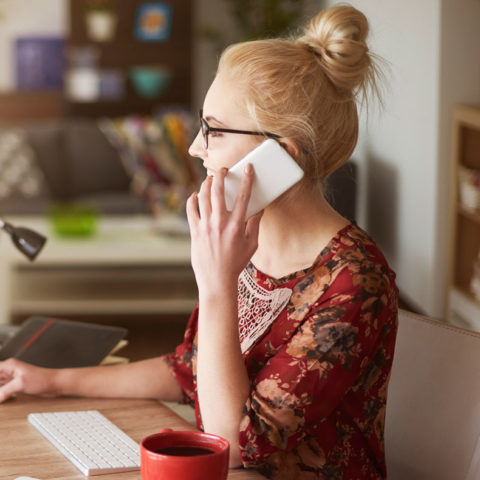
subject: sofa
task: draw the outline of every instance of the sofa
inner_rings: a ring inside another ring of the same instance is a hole
[[[480,476],[480,333],[459,328],[450,324],[401,310],[399,314],[399,325],[394,359],[388,393],[385,434],[385,444],[387,464],[387,479],[395,480],[478,480]]]
[[[125,214],[146,213],[149,207],[141,197],[132,193],[130,187],[131,179],[122,164],[117,150],[100,130],[97,121],[80,119],[33,122],[15,126],[4,126],[0,128],[0,215],[37,214],[46,213],[51,205],[57,203],[77,203],[93,205],[102,213],[111,214]]]
[[[204,173],[200,166],[201,162],[187,158],[188,139],[193,132],[180,132],[179,124],[192,124],[183,112],[158,121],[154,126],[164,128],[165,124],[171,128],[171,140],[180,139],[181,144],[173,148],[172,141],[165,141],[155,149],[150,138],[142,138],[154,130],[146,121],[134,116],[111,120],[71,119],[30,122],[15,126],[0,126],[0,216],[47,213],[53,204],[70,203],[94,206],[101,214],[135,214],[152,212],[159,203],[173,203],[180,196],[178,210],[182,210],[182,204],[191,190],[196,189]],[[325,187],[327,198],[337,210],[351,220],[356,220],[356,163],[352,160],[329,177]],[[158,192],[155,185],[147,193],[139,194],[138,183],[160,184],[168,174],[180,186],[174,191]],[[159,157],[166,157],[161,172],[155,169],[162,161]],[[135,137],[141,139],[138,146]],[[157,157],[152,163],[151,156]],[[152,195],[157,197],[152,201]]]

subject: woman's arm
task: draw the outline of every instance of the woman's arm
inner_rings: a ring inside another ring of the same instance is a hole
[[[188,200],[187,211],[192,239],[192,263],[199,291],[197,378],[198,397],[204,430],[219,435],[230,441],[230,467],[240,466],[239,431],[243,407],[249,394],[250,384],[240,346],[238,329],[237,290],[238,276],[257,248],[260,214],[245,221],[245,215],[253,179],[251,164],[246,170],[233,211],[227,212],[224,199],[224,180],[226,169],[215,175],[214,179],[207,177],[200,190],[198,197],[194,195]]]
[[[0,363],[0,397],[0,403],[19,392],[42,396],[58,396],[62,395],[96,397],[153,398],[168,401],[180,401],[182,397],[182,390],[172,375],[164,357],[158,357],[150,359],[123,365],[90,367],[67,369],[50,369],[38,367],[22,362],[12,358]]]
[[[250,388],[249,381],[243,357],[241,353],[238,332],[238,326],[235,289],[234,295],[224,292],[220,297],[200,298],[198,329],[197,384],[199,401],[203,424],[205,431],[217,434],[227,439],[230,443],[230,467],[236,467],[241,465],[241,459],[239,445],[239,428],[243,407],[247,399]]]

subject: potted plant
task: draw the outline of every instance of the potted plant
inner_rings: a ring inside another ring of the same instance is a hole
[[[88,36],[92,41],[103,42],[111,41],[115,35],[118,17],[111,0],[88,0],[85,6],[85,17],[87,33]]]

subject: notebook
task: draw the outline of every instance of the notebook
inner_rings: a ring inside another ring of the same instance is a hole
[[[14,334],[4,344],[0,350],[0,361],[12,357],[38,366],[52,368],[65,368],[91,366],[100,364],[113,351],[118,350],[118,346],[123,346],[127,330],[122,327],[101,325],[63,319],[39,316],[34,316],[27,319]]]

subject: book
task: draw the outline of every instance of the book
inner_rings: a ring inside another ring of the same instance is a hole
[[[0,349],[0,361],[12,357],[41,367],[54,368],[66,368],[92,366],[102,363],[119,363],[119,357],[107,360],[110,354],[116,352],[125,345],[126,328],[114,326],[109,326],[56,318],[37,316],[32,316],[27,319],[9,339],[8,338]]]

